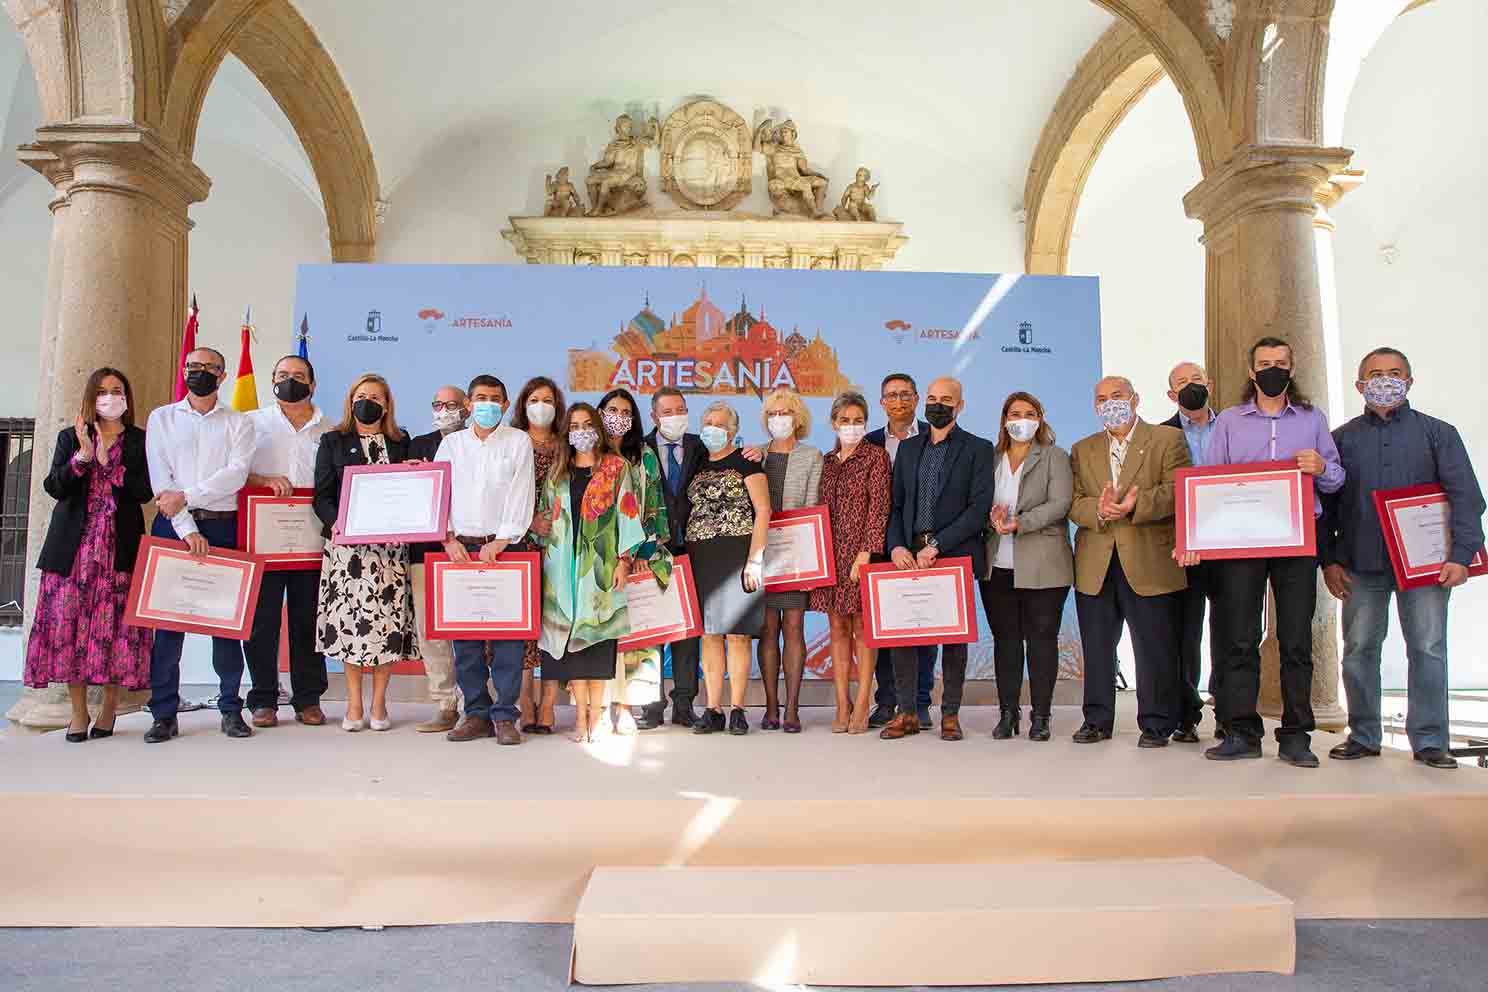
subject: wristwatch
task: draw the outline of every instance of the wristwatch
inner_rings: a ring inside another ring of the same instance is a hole
[[[927,537],[925,543],[927,547],[934,548],[938,550],[940,545],[937,536],[932,535]]]

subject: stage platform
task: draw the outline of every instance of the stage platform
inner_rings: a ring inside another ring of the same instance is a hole
[[[163,745],[143,745],[144,714],[122,718],[114,738],[67,745],[59,734],[0,737],[0,818],[11,836],[0,855],[0,925],[323,926],[498,921],[569,922],[595,866],[809,866],[938,864],[1206,857],[1294,901],[1298,917],[1488,917],[1488,773],[1475,767],[1435,772],[1394,751],[1379,759],[1300,770],[1279,763],[1268,740],[1266,760],[1225,764],[1204,761],[1197,745],[1139,751],[1131,729],[1100,745],[1073,745],[1078,710],[1059,708],[1053,742],[993,741],[994,708],[964,710],[968,739],[953,745],[931,734],[894,742],[828,732],[829,709],[807,709],[804,735],[695,736],[673,728],[581,746],[558,734],[506,748],[487,740],[457,745],[412,730],[428,707],[398,705],[388,734],[302,727],[281,709],[282,726],[239,741],[220,736],[215,711],[186,714],[181,738]],[[1313,743],[1320,756],[1340,738],[1319,733]],[[1122,726],[1131,726],[1131,697],[1122,695]]]

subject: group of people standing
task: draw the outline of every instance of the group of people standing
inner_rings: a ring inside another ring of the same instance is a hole
[[[1297,388],[1290,346],[1266,337],[1253,345],[1244,402],[1215,414],[1202,366],[1183,362],[1168,377],[1177,413],[1161,426],[1141,419],[1132,382],[1109,375],[1095,385],[1092,403],[1103,429],[1063,450],[1037,396],[1015,391],[1003,401],[994,439],[962,428],[963,383],[947,376],[927,384],[921,420],[919,387],[909,374],[891,373],[880,384],[885,427],[869,432],[869,400],[846,391],[831,404],[832,450],[810,446],[811,413],[794,390],[776,389],[763,399],[763,445],[742,445],[738,412],[724,400],[707,405],[693,434],[686,394],[664,387],[650,395],[650,432],[628,390],[570,405],[551,378],[530,379],[510,405],[505,383],[486,373],[433,395],[433,431],[414,438],[399,426],[390,384],[370,373],[351,384],[336,424],[315,404],[316,374],[308,359],[286,356],[273,369],[274,405],[242,415],[220,401],[226,362],[214,348],[192,351],[184,367],[188,395],[135,427],[132,391],[125,373],[106,367],[89,376],[75,425],[61,433],[44,487],[58,501],[38,565],[44,573],[24,672],[27,685],[68,684],[74,701],[69,742],[111,735],[118,688],[151,688],[149,743],[178,735],[180,633],[129,627],[123,621],[131,571],[144,526],[143,503],[156,502],[153,536],[184,541],[195,555],[236,545],[239,489],[311,490],[326,542],[320,571],[267,571],[249,640],[213,639],[222,733],[241,738],[278,723],[280,613],[287,613],[292,707],[300,723],[322,725],[327,655],[340,659],[348,675],[344,731],[390,729],[386,692],[393,662],[421,656],[436,712],[416,730],[509,745],[554,731],[556,693],[565,685],[576,703],[575,740],[660,727],[666,716],[661,648],[621,652],[629,577],[648,572],[665,587],[678,554],[688,555],[701,606],[703,635],[672,644],[671,722],[697,733],[748,733],[745,697],[756,639],[767,701],[760,729],[799,733],[807,610],[829,617],[836,707],[832,731],[902,739],[928,730],[936,658],[941,662],[940,738],[960,741],[967,644],[873,650],[866,644],[859,583],[862,567],[883,560],[908,571],[951,557],[971,559],[993,644],[1000,714],[992,738],[1020,736],[1025,668],[1031,701],[1027,737],[1049,741],[1063,607],[1073,585],[1085,663],[1083,721],[1072,740],[1097,744],[1115,733],[1116,648],[1125,627],[1134,653],[1140,748],[1199,742],[1201,647],[1207,610],[1217,761],[1260,757],[1263,730],[1257,702],[1267,586],[1274,593],[1284,709],[1276,736],[1282,761],[1312,768],[1312,624],[1320,563],[1328,590],[1344,601],[1345,676],[1351,736],[1330,755],[1347,760],[1380,753],[1379,667],[1390,596],[1397,595],[1410,663],[1410,740],[1417,760],[1447,768],[1446,623],[1448,597],[1482,543],[1483,498],[1457,431],[1409,406],[1410,364],[1397,349],[1379,348],[1363,358],[1356,381],[1367,410],[1335,431]],[[1319,557],[1204,560],[1175,552],[1175,474],[1180,467],[1294,461],[1318,491]],[[424,566],[428,553],[488,561],[512,549],[542,553],[542,627],[538,641],[425,640]],[[344,468],[424,461],[451,465],[450,531],[442,544],[335,544]],[[1452,551],[1439,583],[1427,589],[1396,590],[1371,498],[1374,489],[1440,483],[1451,502]],[[771,513],[824,504],[831,523],[837,582],[805,592],[766,591],[763,562]],[[104,707],[90,729],[85,689],[105,685]],[[253,688],[241,696],[245,657]]]

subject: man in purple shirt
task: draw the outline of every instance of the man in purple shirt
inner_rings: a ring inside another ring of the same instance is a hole
[[[1209,564],[1224,638],[1220,687],[1216,697],[1216,717],[1224,733],[1223,741],[1205,752],[1213,760],[1259,759],[1264,728],[1257,710],[1266,587],[1269,580],[1275,599],[1283,709],[1282,724],[1276,731],[1280,759],[1297,767],[1317,768],[1319,760],[1311,750],[1309,732],[1316,728],[1310,699],[1313,678],[1312,622],[1316,604],[1316,557],[1260,558],[1217,560]],[[1225,465],[1288,460],[1313,477],[1316,491],[1333,494],[1343,486],[1345,474],[1325,416],[1303,397],[1293,377],[1293,349],[1284,340],[1264,336],[1250,349],[1250,372],[1244,402],[1222,411],[1204,454],[1204,465]],[[1315,499],[1314,514],[1321,513],[1321,503]]]

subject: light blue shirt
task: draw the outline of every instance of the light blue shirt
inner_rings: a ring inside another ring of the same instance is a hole
[[[1203,458],[1211,436],[1217,424],[1217,415],[1210,409],[1207,421],[1202,424],[1196,423],[1180,411],[1178,417],[1189,449],[1191,464],[1198,466],[1204,464]]]

